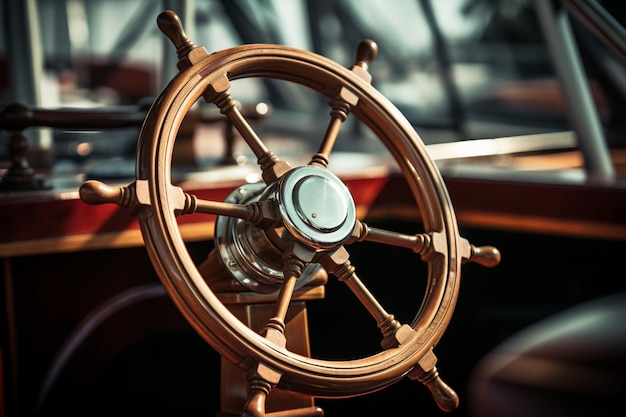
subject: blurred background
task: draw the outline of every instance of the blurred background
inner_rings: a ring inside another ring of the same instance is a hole
[[[24,2],[5,1],[0,10],[6,24],[0,36],[0,103],[20,102],[50,108],[148,104],[177,72],[175,50],[155,25],[157,15],[164,9],[173,9],[180,15],[190,40],[211,52],[246,43],[278,43],[313,51],[348,66],[353,63],[356,47],[362,39],[371,38],[379,45],[379,54],[370,68],[374,85],[402,111],[427,144],[571,130],[566,102],[533,0],[448,0],[444,1],[392,0],[383,3],[374,0],[352,1],[196,0],[192,1],[122,0],[41,0]],[[320,117],[327,116],[327,105],[317,94],[275,81],[248,79],[233,83],[233,97],[244,104],[269,103],[274,113],[264,128],[309,140]],[[572,18],[572,27],[590,78],[590,87],[609,146],[623,146],[623,118],[616,112],[624,102],[623,66],[612,50],[598,41],[578,20]],[[53,147],[53,159],[84,163],[85,159],[132,157],[137,129],[127,132],[86,133],[55,130],[48,138],[36,140],[33,146]],[[599,2],[619,23],[623,18],[615,2]],[[346,141],[353,152],[368,145],[366,140]],[[555,144],[543,143],[544,148],[564,146],[553,136]]]
[[[157,15],[170,8],[179,15],[190,40],[212,52],[248,43],[277,43],[312,51],[350,67],[358,44],[366,37],[377,42],[379,54],[369,67],[373,83],[404,115],[422,139],[448,185],[462,235],[477,245],[492,244],[502,251],[504,261],[494,270],[467,264],[455,317],[437,349],[442,377],[461,395],[461,406],[451,415],[470,416],[470,378],[478,362],[500,343],[527,326],[584,301],[626,290],[622,263],[626,239],[624,176],[626,164],[626,75],[624,63],[624,13],[621,1],[455,0],[5,0],[0,3],[0,106],[18,102],[31,108],[112,110],[142,115],[177,72],[175,48],[156,26]],[[219,357],[188,327],[160,287],[141,242],[75,250],[40,249],[37,241],[24,250],[6,230],[29,231],[5,215],[0,236],[5,326],[0,343],[4,357],[5,415],[173,415],[215,415],[219,400]],[[91,178],[125,184],[134,179],[135,154],[140,125],[109,129],[28,128],[23,131],[29,142],[29,163],[52,184],[44,193],[0,193],[0,210],[14,205],[34,222],[82,224],[93,220],[83,209],[38,212],[25,204],[62,200],[59,194],[67,190],[75,201],[77,186]],[[288,159],[316,151],[329,117],[329,105],[322,96],[299,86],[274,80],[250,78],[232,81],[232,95],[249,113],[255,129],[277,155]],[[194,119],[172,168],[182,178],[206,181],[238,178],[257,162],[241,140],[228,144],[229,131],[215,121],[214,105],[198,102]],[[369,317],[345,299],[344,288],[332,280],[328,283],[326,304],[310,302],[310,332],[319,356],[350,355],[337,339],[358,339],[373,329]],[[351,249],[354,264],[378,277],[398,277],[397,285],[383,279],[370,285],[389,303],[409,302],[393,312],[400,318],[416,312],[407,271],[421,271],[422,264],[402,253],[365,244]],[[404,415],[443,416],[421,384],[404,380],[390,388],[362,398],[319,401],[329,415],[385,415],[392,408]],[[373,134],[349,118],[335,147],[338,161],[354,163],[356,175],[388,162],[386,150]],[[407,189],[390,180],[373,204],[367,220],[383,228],[414,233],[415,211]],[[104,304],[112,308],[123,294],[132,307],[112,313],[79,338],[74,332]],[[595,10],[617,37],[612,43],[576,10]],[[568,18],[565,32],[575,44],[573,62],[581,64],[583,80],[571,80],[573,66],[561,28],[563,13]],[[10,167],[10,128],[0,132],[0,175]],[[190,242],[189,251],[200,260],[214,245],[206,239]],[[149,283],[150,292],[131,292]],[[591,107],[579,107],[588,97]],[[67,351],[69,341],[81,341]],[[120,220],[112,214],[107,225]]]

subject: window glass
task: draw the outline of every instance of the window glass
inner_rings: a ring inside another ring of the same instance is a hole
[[[541,41],[531,1],[494,2],[458,0],[437,1],[389,0],[382,2],[374,0],[318,1],[234,0],[228,1],[200,0],[195,2],[192,40],[212,52],[245,43],[278,43],[318,52],[346,65],[351,65],[359,41],[368,37],[379,44],[379,56],[371,66],[375,85],[399,107],[416,126],[461,129],[469,113],[505,118],[508,108],[494,104],[504,94],[514,95],[518,80],[544,80],[552,77],[551,66]],[[111,0],[94,2],[39,0],[42,33],[47,69],[60,79],[64,102],[133,103],[145,96],[155,96],[167,81],[161,79],[164,46],[163,36],[155,25],[159,10],[157,1]],[[271,93],[262,91],[261,83],[256,80],[239,89],[240,100],[251,101]]]
[[[379,45],[379,55],[370,66],[374,85],[400,109],[427,144],[570,130],[567,107],[539,22],[534,0],[493,1],[487,0],[296,0],[196,0],[184,24],[192,41],[211,52],[249,43],[278,43],[313,51],[347,66],[352,64],[356,47],[362,39],[371,38]],[[130,104],[155,97],[171,78],[172,68],[164,68],[167,54],[175,54],[174,48],[157,27],[156,18],[163,8],[160,1],[124,0],[89,1],[79,0],[37,0],[46,76],[49,81],[45,105],[92,106]],[[274,111],[267,127],[298,132],[311,131],[319,125],[320,117],[328,118],[328,106],[322,98],[306,89],[283,82],[250,78],[233,82],[232,97],[243,103],[268,102]],[[623,123],[613,110],[624,103],[624,83],[615,82],[623,75],[623,63],[618,63],[590,38],[589,32],[572,18],[572,25],[591,79],[592,91],[611,145],[616,145]]]
[[[69,106],[90,106],[124,104],[133,104],[145,97],[153,96],[158,87],[159,64],[163,59],[161,41],[155,32],[158,2],[130,0],[84,1],[78,0],[57,1],[52,0],[38,0],[40,27],[46,73],[58,82],[58,104]],[[52,98],[48,97],[48,105],[54,105]]]

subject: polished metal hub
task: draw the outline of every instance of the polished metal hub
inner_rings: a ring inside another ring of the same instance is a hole
[[[215,226],[215,236],[214,241],[224,266],[236,280],[249,290],[260,293],[271,293],[276,291],[284,279],[282,267],[282,248],[263,230],[250,223],[236,217],[224,216],[217,216]],[[225,203],[248,204],[264,199],[273,198],[275,186],[266,187],[262,182],[252,184],[246,184],[236,189],[226,198]],[[300,278],[297,283],[296,288],[300,288],[311,280],[322,267],[318,264],[310,264],[304,269]]]
[[[215,242],[224,265],[228,269],[235,279],[247,288],[256,292],[267,293],[275,291],[284,278],[282,267],[284,245],[289,236],[314,250],[326,250],[338,247],[346,241],[351,235],[356,223],[356,209],[348,189],[334,174],[322,168],[311,166],[303,166],[291,170],[277,181],[269,186],[261,183],[243,185],[232,192],[225,201],[238,204],[248,204],[263,200],[276,200],[282,219],[282,224],[270,230],[263,230],[248,222],[234,217],[217,216],[215,228]],[[318,264],[313,263],[305,267],[296,287],[304,286],[321,268]]]
[[[303,166],[290,171],[280,180],[279,189],[277,195],[285,228],[297,239],[304,244],[315,249],[331,249],[340,245],[350,237],[354,229],[356,221],[356,210],[350,192],[340,179],[328,170],[314,166]]]

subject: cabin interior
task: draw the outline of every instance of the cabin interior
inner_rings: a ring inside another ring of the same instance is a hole
[[[179,17],[190,40],[211,54],[243,45],[270,44],[310,51],[350,69],[360,41],[371,38],[379,50],[367,65],[372,84],[415,132],[443,181],[461,236],[478,247],[495,247],[502,257],[495,267],[464,263],[453,314],[435,349],[439,376],[458,394],[458,407],[443,411],[424,384],[406,377],[363,394],[315,397],[325,416],[579,416],[618,415],[626,394],[626,282],[622,260],[626,253],[626,18],[619,1],[361,0],[6,0],[0,3],[0,234],[0,417],[64,415],[127,416],[230,416],[229,399],[240,387],[226,377],[232,364],[198,332],[173,301],[146,247],[142,219],[118,204],[87,204],[78,190],[93,179],[113,187],[126,187],[139,175],[138,137],[153,126],[145,120],[180,74],[176,44],[156,25],[161,12],[171,10]],[[334,146],[329,167],[351,190],[358,218],[373,227],[410,235],[418,234],[422,216],[406,178],[384,142],[354,118],[348,117]],[[200,100],[188,110],[176,135],[171,164],[172,181],[204,200],[224,202],[238,186],[261,180],[254,151],[219,107]],[[315,154],[329,122],[330,103],[323,95],[295,83],[253,76],[233,80],[231,92],[241,114],[277,156],[301,165]],[[313,357],[342,363],[380,351],[380,332],[368,312],[341,281],[330,276],[321,296],[291,306],[306,311],[305,340]],[[371,241],[348,246],[351,260],[376,298],[403,324],[412,321],[424,298],[426,263],[412,252]],[[216,248],[216,216],[196,212],[177,224],[189,257],[199,266]],[[521,360],[508,374],[491,371],[504,356]]]

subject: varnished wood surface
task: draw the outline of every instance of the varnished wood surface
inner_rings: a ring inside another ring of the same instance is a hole
[[[520,231],[544,234],[626,240],[626,188],[593,186],[513,182],[496,180],[444,177],[461,227],[479,227],[488,229]],[[116,205],[89,206],[80,200],[77,191],[68,190],[63,192],[47,191],[0,195],[0,257],[143,245],[136,218]],[[353,177],[346,181],[354,195],[361,212],[371,219],[411,219],[418,215],[404,179],[393,174],[389,178]],[[211,239],[214,217],[206,215],[181,216],[181,231],[191,240]],[[227,182],[208,185],[193,192],[202,198],[222,201],[238,183]]]
[[[444,177],[460,226],[564,236],[622,240],[626,239],[626,187],[605,186],[552,184],[531,182],[517,182],[494,179],[480,179],[453,177]],[[398,218],[409,219],[417,215],[414,209],[406,198],[408,191],[405,181],[398,176],[391,176],[369,213],[372,218]]]
[[[69,189],[64,191],[19,192],[0,195],[0,215],[5,221],[0,222],[0,256],[4,257],[24,255],[134,246],[142,246],[143,242],[137,219],[126,210],[112,204],[90,206],[79,199],[78,190]],[[368,172],[361,177],[352,175],[344,180],[353,193],[359,214],[364,215],[386,183],[386,176],[373,176]],[[181,231],[187,239],[192,241],[213,239],[214,215],[194,214],[179,217]],[[240,181],[227,181],[195,186],[193,193],[200,198],[222,202],[234,188],[244,183],[243,177]]]

